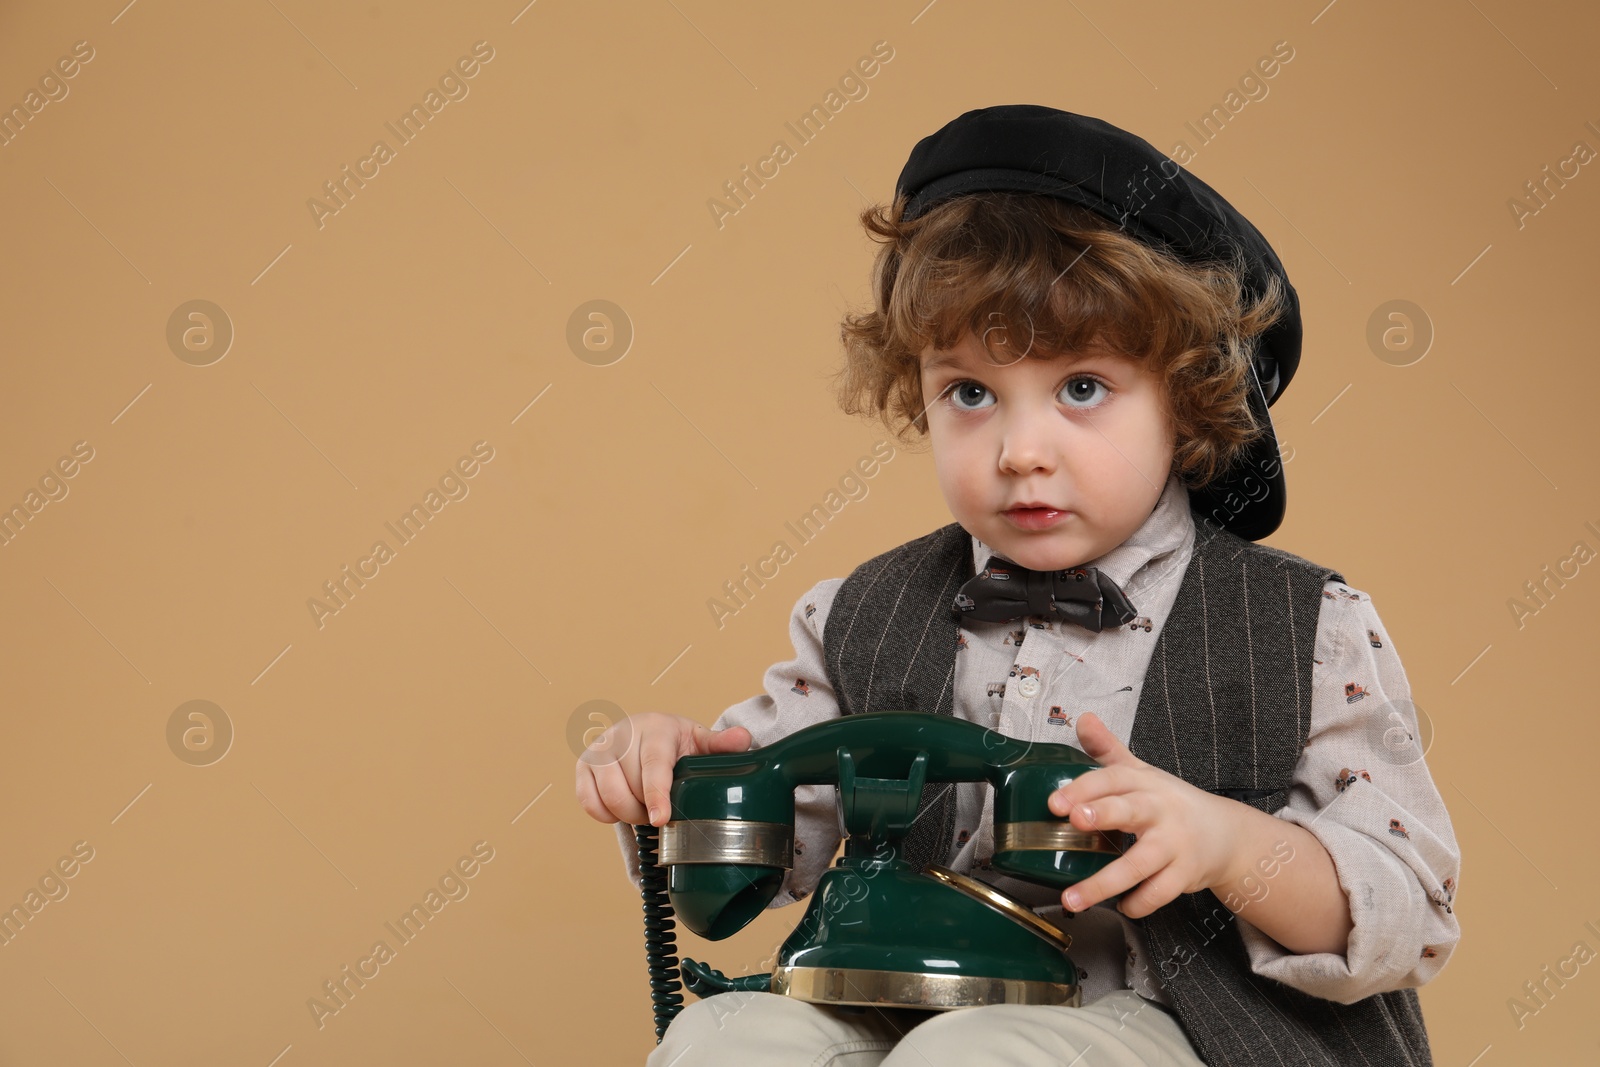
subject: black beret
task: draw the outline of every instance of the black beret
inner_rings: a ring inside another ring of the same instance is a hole
[[[1141,138],[1099,119],[1039,105],[1017,104],[970,110],[916,144],[896,183],[896,195],[907,198],[902,218],[915,219],[935,204],[956,196],[982,191],[1032,192],[1058,197],[1094,211],[1145,241],[1192,263],[1243,258],[1245,289],[1259,298],[1271,277],[1278,277],[1286,298],[1286,314],[1255,341],[1248,400],[1258,422],[1268,429],[1227,473],[1208,489],[1191,491],[1191,508],[1246,540],[1259,541],[1280,526],[1287,499],[1279,450],[1268,408],[1288,386],[1299,361],[1302,331],[1298,296],[1273,249],[1259,230],[1210,187]]]

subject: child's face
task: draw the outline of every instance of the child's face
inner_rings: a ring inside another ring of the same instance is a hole
[[[971,332],[954,349],[921,352],[921,382],[940,487],[955,519],[996,552],[1026,567],[1045,571],[1079,566],[1119,545],[1150,516],[1170,474],[1175,441],[1163,407],[1160,381],[1141,364],[1095,347],[1053,359],[1034,353],[1019,360],[991,334],[992,358]],[[1038,502],[1066,512],[1043,522],[1007,512],[1018,504]]]

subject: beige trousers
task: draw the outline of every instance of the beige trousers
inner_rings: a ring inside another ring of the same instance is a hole
[[[895,1007],[854,1009],[817,1005],[771,993],[725,993],[686,1003],[646,1062],[646,1067],[952,1067],[1028,1067],[1045,1064],[1074,1067],[1205,1067],[1174,1015],[1129,989],[1109,993],[1082,1007],[994,1005],[939,1012]]]

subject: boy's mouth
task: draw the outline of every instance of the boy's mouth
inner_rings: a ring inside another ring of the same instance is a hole
[[[1001,513],[1013,523],[1024,529],[1035,530],[1044,529],[1054,526],[1071,512],[1042,505],[1012,507]]]

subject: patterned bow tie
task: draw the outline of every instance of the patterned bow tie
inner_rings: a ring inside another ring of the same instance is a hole
[[[1035,570],[992,556],[982,571],[964,584],[953,600],[952,612],[958,616],[984,621],[1004,621],[1030,615],[1052,616],[1095,632],[1132,621],[1138,614],[1115,581],[1095,567],[1047,571]]]

